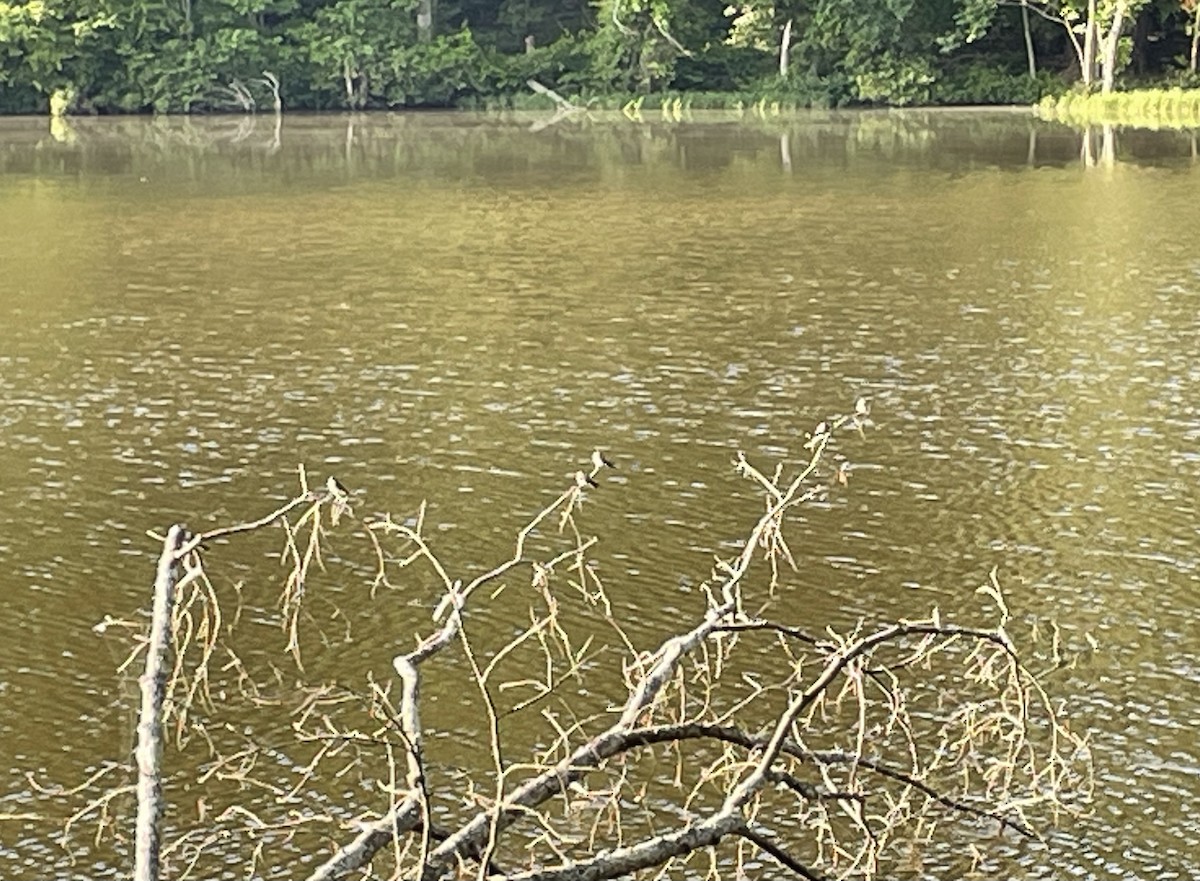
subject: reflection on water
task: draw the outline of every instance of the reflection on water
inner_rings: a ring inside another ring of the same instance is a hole
[[[303,116],[240,116],[203,118],[0,120],[0,173],[105,175],[169,171],[173,178],[204,179],[211,186],[233,186],[266,171],[343,179],[356,176],[419,173],[420,177],[484,175],[493,180],[505,170],[513,175],[585,165],[623,175],[630,165],[665,160],[689,169],[727,167],[742,158],[777,149],[776,167],[790,174],[815,161],[871,162],[876,160],[950,168],[981,163],[1003,167],[1078,164],[1194,164],[1200,152],[1200,132],[1125,130],[1109,125],[1080,129],[1039,121],[1023,110],[983,113],[900,111],[811,113],[803,117],[762,117],[751,114],[702,114],[700,121],[650,117],[636,124],[604,114],[573,117],[548,126],[546,117],[517,114],[486,119],[462,114]],[[222,169],[219,179],[209,174],[216,167]]]
[[[1192,235],[1194,142],[1185,134],[1116,132],[1110,173],[1086,171],[1080,134],[1017,114],[829,114],[784,119],[630,123],[596,119],[532,131],[533,118],[454,115],[214,120],[79,120],[53,138],[43,121],[0,120],[0,267],[0,752],[0,813],[36,810],[23,770],[70,783],[127,749],[132,694],[114,673],[125,644],[89,631],[106,614],[129,616],[144,604],[153,548],[144,531],[182,518],[198,526],[257,514],[293,490],[297,462],[356,489],[360,511],[409,511],[426,498],[446,558],[467,570],[502,559],[509,534],[598,446],[611,450],[622,468],[587,506],[609,588],[647,645],[702,602],[691,587],[759,509],[730,466],[734,451],[792,462],[812,425],[862,394],[873,398],[874,431],[849,445],[851,487],[810,512],[793,544],[802,562],[779,601],[785,613],[833,623],[976,606],[974,590],[996,565],[1022,618],[1058,619],[1071,646],[1094,634],[1102,648],[1055,683],[1080,702],[1079,724],[1093,732],[1102,792],[1095,816],[1004,864],[1008,873],[1071,865],[1082,878],[1168,877],[1199,848],[1197,747],[1197,480],[1200,266]],[[355,638],[311,659],[320,674],[358,683],[367,669],[385,677],[400,621],[437,594],[432,581],[372,603],[367,574],[334,563],[330,586]],[[34,823],[0,823],[0,876],[76,877]],[[225,577],[246,579],[258,619],[274,613],[251,558]]]

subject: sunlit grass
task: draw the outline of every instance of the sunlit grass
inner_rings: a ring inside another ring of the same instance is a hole
[[[1041,117],[1075,125],[1110,124],[1149,129],[1177,129],[1200,128],[1200,89],[1171,88],[1167,89],[1141,89],[1127,92],[1091,93],[1069,92],[1060,96],[1047,96],[1036,107]]]

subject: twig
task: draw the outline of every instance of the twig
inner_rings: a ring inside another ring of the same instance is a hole
[[[770,840],[765,833],[753,826],[749,825],[739,831],[740,835],[771,856],[781,864],[796,874],[810,881],[825,881],[824,876],[818,874],[804,864],[795,859],[781,847]]]

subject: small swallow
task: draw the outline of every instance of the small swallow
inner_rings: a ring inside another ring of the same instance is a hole
[[[329,495],[328,498],[332,500],[331,511],[331,523],[336,527],[344,514],[353,515],[350,505],[350,493],[335,477],[329,476],[326,482],[326,488]]]
[[[577,471],[574,476],[575,482],[578,488],[583,489],[589,486],[594,488],[599,486],[589,475],[582,471]]]
[[[597,449],[593,451],[591,460],[594,467],[598,470],[604,467],[615,469],[618,467],[610,460],[609,460],[601,450]]]
[[[804,445],[804,449],[809,450],[814,450],[822,441],[829,432],[828,424],[822,420],[816,427],[810,439]]]

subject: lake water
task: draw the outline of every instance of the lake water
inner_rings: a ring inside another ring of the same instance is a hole
[[[1023,114],[935,112],[569,121],[442,114],[185,120],[84,119],[51,131],[44,120],[0,119],[0,870],[5,879],[116,877],[123,849],[90,846],[91,826],[75,834],[75,865],[53,839],[70,802],[44,798],[29,784],[73,786],[129,749],[136,698],[131,677],[116,674],[129,640],[91,630],[105,615],[133,620],[147,604],[156,544],[145,534],[182,518],[197,529],[260,515],[294,492],[300,463],[320,482],[332,472],[356,493],[356,513],[411,512],[423,500],[445,559],[468,574],[507,556],[513,531],[602,446],[620,465],[584,508],[610,595],[640,645],[651,646],[703,606],[695,586],[762,508],[731,464],[739,448],[765,467],[798,459],[806,432],[862,395],[872,400],[872,429],[841,448],[852,464],[850,485],[807,513],[792,543],[800,568],[786,577],[774,614],[809,627],[972,610],[993,566],[1020,622],[1057,620],[1079,664],[1051,680],[1093,742],[1098,790],[1090,813],[983,867],[989,877],[1190,878],[1200,846],[1200,545],[1196,504],[1200,461],[1200,168],[1193,134],[1116,132],[1115,163],[1088,165],[1079,133]],[[312,648],[308,673],[361,689],[368,673],[387,679],[390,659],[439,592],[432,578],[371,598],[371,562],[351,532],[334,542],[319,630],[351,633]],[[269,543],[229,553],[219,584],[244,581],[245,623],[263,654],[279,653]],[[521,601],[479,613],[502,629],[526,620]],[[472,741],[479,733],[449,714],[445,736]],[[282,845],[273,858],[281,878],[296,855]]]

